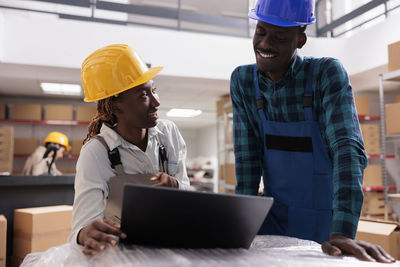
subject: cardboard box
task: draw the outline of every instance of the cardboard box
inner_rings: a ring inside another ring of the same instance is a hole
[[[2,102],[0,102],[0,120],[2,120],[6,119],[6,104]]]
[[[387,252],[396,259],[400,259],[400,234],[398,224],[396,223],[376,222],[372,221],[360,220],[358,226],[356,237],[357,240],[363,240],[374,244],[379,245]]]
[[[367,153],[367,154],[372,155],[379,155],[380,153],[380,142],[379,125],[377,124],[369,124],[363,123],[359,125],[361,129],[364,142],[364,146]]]
[[[396,96],[396,102],[400,102],[400,94],[399,94],[397,95]]]
[[[391,72],[400,69],[400,41],[393,43],[388,45],[388,71]]]
[[[364,192],[364,200],[362,208],[362,215],[364,216],[371,215],[375,216],[380,215],[384,215],[385,211],[384,197],[384,193],[382,192]],[[392,213],[390,202],[388,202],[387,205],[387,209],[388,215]]]
[[[217,112],[217,116],[222,116],[224,112],[224,107],[225,104],[231,102],[231,100],[230,96],[225,96],[221,98],[221,99],[217,101],[217,108],[216,106]],[[227,109],[226,108],[225,112],[229,112],[228,113],[232,112],[232,107],[231,107]]]
[[[13,166],[14,150],[14,128],[11,126],[5,126],[0,128],[0,173],[5,172],[12,173]]]
[[[97,111],[96,107],[88,106],[77,106],[76,109],[76,121],[83,122],[90,122],[97,113]]]
[[[370,108],[369,99],[368,97],[354,96],[355,105],[356,105],[357,114],[360,115],[370,115]]]
[[[38,146],[39,144],[38,139],[34,138],[15,138],[14,141],[14,154],[21,155],[29,155],[33,153]]]
[[[236,185],[235,167],[235,164],[233,163],[227,163],[225,164],[224,173],[224,179],[226,184]]]
[[[73,106],[71,105],[51,105],[47,104],[45,107],[45,114],[44,119],[47,120],[59,120],[72,121],[73,119]]]
[[[399,120],[400,112],[400,103],[396,103],[394,104],[387,104],[385,105],[386,117],[386,135],[399,135],[400,133],[400,118]]]
[[[55,206],[20,209],[16,209],[14,212],[14,230],[13,255],[19,258],[24,258],[27,253],[44,251],[51,247],[61,245],[66,242],[71,230],[72,214],[72,206],[66,205],[61,205],[59,206]]]
[[[382,169],[381,165],[375,164],[369,164],[365,170],[364,171],[363,187],[381,187],[383,186],[382,179]]]
[[[18,120],[41,120],[42,118],[42,108],[41,104],[13,104],[13,119]]]
[[[4,267],[5,266],[6,258],[6,248],[7,230],[7,221],[5,217],[5,216],[0,214],[0,267]]]
[[[80,151],[83,145],[83,140],[71,140],[71,154],[74,155],[79,155],[80,153]]]

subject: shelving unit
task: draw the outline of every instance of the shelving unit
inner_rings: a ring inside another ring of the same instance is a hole
[[[386,161],[387,157],[386,152],[386,143],[388,142],[400,140],[400,135],[386,136],[385,104],[384,101],[384,81],[395,81],[400,82],[400,69],[392,72],[387,73],[379,75],[379,89],[380,111],[381,122],[380,126],[381,146],[382,173],[382,175],[385,207],[384,218],[386,221],[388,218],[388,210],[387,205],[388,201],[388,197],[387,195],[389,190],[387,182],[387,176]]]

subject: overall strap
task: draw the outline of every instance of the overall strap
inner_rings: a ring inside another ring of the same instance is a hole
[[[305,114],[305,120],[308,121],[314,121],[316,117],[313,111],[313,76],[314,66],[315,60],[311,59],[307,73],[307,77],[306,86],[303,96],[303,106]]]
[[[266,111],[265,104],[265,99],[262,93],[261,92],[257,75],[257,69],[258,69],[256,64],[254,64],[253,75],[253,82],[256,92],[256,103],[258,112],[260,117],[262,121],[265,121],[269,119]]]
[[[159,149],[159,160],[160,170],[163,172],[168,174],[168,161],[166,149],[164,145],[162,144],[161,139],[158,133],[156,136],[156,138],[158,143]]]
[[[111,151],[109,147],[102,136],[97,135],[92,137],[93,138],[97,140],[106,148],[108,155],[108,157],[111,163],[111,167],[116,170],[117,174],[117,175],[121,175],[125,174],[124,171],[120,157],[119,151],[117,147],[112,150]]]

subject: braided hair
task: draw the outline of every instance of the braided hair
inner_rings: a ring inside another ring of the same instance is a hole
[[[114,114],[115,107],[114,105],[116,97],[108,97],[108,98],[100,100],[97,103],[97,113],[93,118],[90,123],[88,127],[88,133],[86,138],[84,139],[83,144],[84,144],[89,141],[92,137],[100,133],[100,129],[101,129],[103,123],[106,123],[110,125],[113,125],[117,123],[117,119],[115,115]]]

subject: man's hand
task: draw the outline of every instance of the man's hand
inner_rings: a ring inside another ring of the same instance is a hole
[[[154,185],[155,186],[161,186],[177,188],[179,187],[178,181],[173,177],[172,177],[165,173],[160,172],[153,175],[150,179],[151,181],[156,182]]]
[[[363,241],[359,240],[355,240],[339,235],[331,235],[330,240],[322,244],[322,248],[323,252],[329,255],[334,256],[341,256],[345,254],[352,255],[359,259],[363,261],[370,261],[374,262],[377,261],[383,263],[392,263],[396,260],[388,254],[382,247]]]
[[[113,246],[117,245],[117,240],[115,236],[122,238],[126,238],[126,233],[121,232],[119,224],[110,220],[95,220],[90,224],[81,229],[78,235],[78,243],[84,246],[83,253],[87,255],[94,255],[103,250],[107,247],[104,243],[109,243]]]

